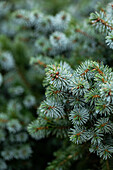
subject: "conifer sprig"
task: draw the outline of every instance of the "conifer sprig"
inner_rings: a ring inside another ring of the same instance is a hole
[[[91,152],[95,152],[104,159],[108,159],[112,156],[113,148],[112,144],[107,141],[106,135],[112,138],[113,124],[111,114],[112,116],[113,109],[112,103],[113,89],[112,90],[113,75],[112,71],[109,67],[105,66],[101,63],[100,64],[96,62],[90,61],[86,61],[79,66],[75,71],[67,64],[62,62],[59,64],[49,65],[46,69],[46,77],[44,81],[45,85],[48,86],[46,90],[47,97],[46,104],[44,100],[39,109],[39,117],[40,121],[37,125],[37,128],[43,122],[40,118],[41,115],[46,115],[52,119],[62,117],[64,121],[69,120],[71,124],[69,135],[71,141],[77,145],[77,144],[90,143],[89,150]],[[52,101],[48,94],[53,94],[54,88],[56,92],[57,90],[59,97],[61,94],[61,97],[56,98],[56,95],[52,95]],[[35,123],[32,123],[28,128],[29,132],[33,134],[32,129]],[[72,102],[72,97],[77,98],[78,103]],[[45,134],[50,133],[48,128],[44,128]],[[84,101],[83,105],[80,105],[81,101]],[[100,83],[98,86],[98,81]],[[41,129],[39,127],[38,131]]]

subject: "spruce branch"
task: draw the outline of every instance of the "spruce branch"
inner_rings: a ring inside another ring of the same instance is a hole
[[[106,135],[110,137],[113,129],[113,125],[111,117],[112,113],[112,102],[113,90],[112,86],[113,76],[112,70],[108,67],[103,65],[102,63],[98,63],[93,61],[86,61],[79,66],[76,70],[71,69],[66,63],[60,62],[60,64],[51,64],[46,67],[46,77],[44,82],[47,86],[46,93],[47,99],[43,102],[39,108],[39,116],[44,115],[52,120],[57,120],[60,124],[61,118],[63,122],[68,121],[72,124],[69,127],[70,131],[68,132],[70,139],[75,145],[82,144],[90,142],[89,150],[91,153],[93,152],[104,159],[108,159],[112,156],[113,150],[113,146],[108,144],[108,142],[104,143],[106,139]],[[53,128],[52,130],[51,121],[48,127],[47,123],[45,127],[42,126],[38,127],[38,130],[45,130],[45,136],[48,131],[48,136],[52,131],[56,134]],[[64,130],[66,126],[55,126],[56,130]],[[67,83],[60,83],[64,81],[64,77]],[[32,129],[34,125],[34,122],[30,128]],[[30,133],[33,131],[29,131]]]

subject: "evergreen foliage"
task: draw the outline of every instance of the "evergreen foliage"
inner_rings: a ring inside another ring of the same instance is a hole
[[[67,131],[71,141],[76,144],[82,144],[90,141],[91,145],[89,147],[89,151],[95,153],[104,159],[107,159],[111,157],[113,152],[112,137],[113,126],[112,117],[113,108],[112,103],[112,90],[113,73],[110,68],[96,62],[91,61],[87,61],[81,64],[75,71],[70,68],[64,61],[64,63],[60,62],[60,64],[50,65],[46,68],[46,77],[44,83],[47,86],[49,86],[49,92],[52,88],[51,94],[52,92],[52,98],[50,92],[48,94],[48,87],[46,93],[46,101],[43,101],[38,110],[39,117],[38,120],[31,124],[28,128],[29,132],[33,135],[38,135],[39,139],[42,135],[42,128],[45,132],[45,136],[53,129],[54,131],[54,125],[52,128],[50,125],[53,120],[59,120],[59,124],[61,121],[63,126],[56,128],[56,136],[58,136],[58,133],[62,134],[62,138],[64,134],[64,128]],[[43,127],[44,123],[42,120],[43,116],[47,125]],[[73,122],[67,126],[67,121]],[[62,123],[65,121],[66,125]],[[58,95],[60,97],[55,97]]]
[[[107,169],[107,170],[112,168],[113,144],[112,145],[113,137],[113,123],[112,114],[113,110],[112,95],[113,74],[112,69],[100,62],[102,59],[105,64],[107,63],[109,64],[112,59],[112,50],[108,48],[104,42],[104,36],[106,40],[111,33],[112,36],[112,2],[105,7],[105,10],[101,9],[101,11],[90,14],[90,24],[92,24],[96,27],[96,31],[86,21],[86,25],[82,28],[86,31],[80,30],[80,25],[71,25],[71,32],[76,41],[74,49],[74,55],[77,51],[80,57],[80,50],[82,47],[82,52],[88,59],[88,55],[91,54],[91,58],[95,59],[94,54],[98,55],[98,62],[90,60],[86,60],[77,67],[71,63],[71,68],[70,65],[63,61],[58,62],[52,60],[52,64],[48,64],[46,63],[45,67],[46,67],[45,71],[46,75],[43,84],[46,88],[46,93],[45,91],[46,98],[41,104],[37,110],[38,118],[34,121],[28,126],[28,131],[34,138],[39,139],[53,135],[54,136],[63,138],[67,143],[67,148],[64,153],[63,148],[55,153],[56,159],[49,163],[47,169],[68,169],[73,167],[73,161],[75,162],[74,165],[78,168],[82,169],[85,165],[86,169]],[[93,162],[93,156],[95,156],[95,161],[97,161],[97,167]],[[106,53],[106,49],[109,55],[109,60],[106,55]],[[87,160],[83,160],[86,152]],[[106,41],[109,47],[112,48],[110,44]],[[65,46],[65,40],[61,43]],[[82,42],[84,36],[85,38],[85,42]],[[67,61],[71,61],[71,56]],[[79,47],[76,45],[80,45],[80,49]],[[88,155],[92,155],[89,158]],[[91,165],[88,163],[91,162]],[[92,46],[94,47],[92,50]],[[109,65],[113,66],[112,64]]]
[[[24,43],[17,41],[16,37],[18,34],[17,30],[17,26],[12,21],[11,17],[13,10],[16,10],[16,6],[13,6],[13,4],[5,1],[1,1],[0,4],[0,73],[1,71],[0,78],[0,135],[0,170],[9,169],[11,170],[16,169],[30,169],[32,165],[32,160],[31,156],[33,152],[33,142],[29,136],[27,130],[27,126],[34,118],[33,114],[36,110],[35,108],[38,102],[36,100],[37,95],[35,93],[32,89],[36,82],[36,75],[35,78],[31,80],[29,77],[30,74],[34,74],[36,70],[29,68],[29,55],[27,51],[27,47]],[[40,101],[40,96],[38,98]]]
[[[100,9],[102,10],[98,13],[99,12],[91,13],[90,18],[91,22],[96,28],[97,29],[99,30],[97,31],[104,33],[105,35],[106,42],[108,46],[112,49],[113,49],[113,21],[112,23],[113,19],[113,4],[110,2],[107,6],[105,10],[104,9]]]
[[[29,158],[30,157],[32,152],[31,143],[30,139],[26,130],[27,125],[33,120],[33,116],[29,108],[33,110],[35,110],[33,108],[36,104],[36,100],[34,96],[27,86],[26,82],[23,78],[23,74],[19,71],[14,57],[11,53],[11,52],[3,50],[0,50],[0,69],[2,73],[2,76],[0,73],[0,82],[1,86],[0,91],[0,105],[1,103],[0,110],[0,158],[1,162],[0,165],[0,169],[13,169],[13,167],[17,162],[18,164],[18,160],[23,160],[20,169],[23,167],[24,161],[24,160]],[[27,168],[29,167],[29,162],[24,166]],[[13,160],[16,159],[15,163],[14,164]]]
[[[49,164],[46,169],[51,170],[58,170],[79,169],[77,170],[90,169],[113,169],[113,118],[112,120],[113,100],[113,82],[112,61],[113,55],[112,51],[113,47],[113,5],[111,1],[107,2],[102,0],[95,6],[96,0],[79,0],[65,0],[65,2],[60,0],[37,0],[26,1],[20,0],[0,1],[0,170],[44,169],[47,162],[50,158],[52,151],[56,158]],[[45,77],[43,84],[46,89],[44,98],[44,89],[42,86],[42,79]],[[46,144],[43,157],[43,140]],[[58,151],[53,151],[59,147]],[[97,11],[94,14],[94,9]],[[90,20],[88,18],[90,13]],[[94,25],[95,29],[91,26]],[[111,67],[106,66],[106,64]],[[48,149],[53,146],[53,148]],[[37,114],[38,118],[36,119]]]

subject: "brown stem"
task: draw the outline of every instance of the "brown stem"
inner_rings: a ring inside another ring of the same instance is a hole
[[[48,66],[43,62],[39,60],[36,60],[38,61],[34,63],[35,65],[38,64],[44,67],[45,68]]]
[[[107,159],[106,162],[107,170],[110,170],[109,163]]]
[[[93,24],[99,22],[99,21],[104,25],[112,30],[113,30],[113,27],[110,25],[104,20],[98,17],[95,21],[96,22],[91,23]]]
[[[68,155],[66,159],[64,159],[61,163],[60,161],[59,166],[61,166],[73,157],[77,156],[79,153],[77,152],[73,155]]]

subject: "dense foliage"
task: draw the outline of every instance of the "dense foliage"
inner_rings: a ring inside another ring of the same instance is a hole
[[[73,69],[65,62],[58,62],[47,65],[46,70],[45,68],[46,76],[43,83],[46,88],[46,98],[41,104],[37,111],[38,115],[38,119],[31,123],[28,127],[28,131],[34,138],[39,139],[53,135],[54,136],[64,138],[66,141],[68,137],[75,145],[75,149],[71,142],[67,144],[68,146],[67,153],[63,151],[58,151],[58,156],[56,152],[56,160],[49,164],[48,169],[67,169],[72,166],[71,162],[78,160],[76,167],[81,165],[80,169],[82,169],[82,162],[84,158],[85,152],[89,155],[88,150],[89,150],[91,157],[86,159],[89,159],[84,163],[86,168],[96,169],[101,168],[111,169],[113,164],[109,161],[112,160],[113,147],[112,143],[113,139],[112,132],[113,134],[113,123],[112,114],[113,110],[112,95],[113,73],[111,68],[102,64],[101,61],[102,59],[104,63],[109,63],[109,61],[112,61],[112,50],[108,49],[106,45],[101,41],[101,37],[106,39],[106,43],[112,49],[112,38],[109,36],[112,35],[112,31],[113,27],[112,22],[113,18],[112,11],[112,2],[107,7],[99,12],[92,13],[90,16],[90,24],[94,25],[96,29],[91,32],[91,34],[87,34],[88,30],[83,31],[79,28],[72,27],[72,35],[76,37],[77,36],[76,32],[82,34],[82,36],[88,37],[88,39],[81,43],[79,41],[80,48],[82,48],[82,53],[86,48],[86,60],[88,54],[92,55],[89,57],[95,59],[91,53],[98,55],[98,63],[91,60],[88,60],[83,63],[77,68]],[[98,162],[97,167],[93,162],[93,155],[95,155],[95,160]],[[93,52],[90,50],[95,41],[95,46],[92,50]],[[92,167],[88,166],[88,161],[92,163]],[[74,52],[78,51],[77,45],[74,47],[75,51]],[[77,44],[80,37],[78,37],[78,41],[75,37],[76,43]],[[109,55],[109,60],[107,55],[105,57],[106,51]],[[87,28],[90,26],[87,23],[86,29]],[[107,160],[105,165],[103,160]],[[71,66],[75,68],[72,63],[71,62]],[[102,46],[106,46],[103,50]],[[90,31],[92,29],[91,25],[90,27]],[[96,37],[95,33],[97,33],[97,39]],[[83,46],[87,43],[86,47]],[[109,43],[108,39],[111,40]],[[65,44],[64,40],[63,47]],[[64,154],[67,155],[65,158]],[[88,44],[90,41],[90,45]]]
[[[67,0],[63,1],[41,0],[38,1],[34,0],[29,1],[27,0],[12,0],[10,1],[4,0],[0,2],[0,170],[27,169],[46,169],[56,170],[63,169],[76,169],[81,170],[106,169],[108,170],[113,168],[112,162],[113,150],[113,122],[112,115],[113,105],[112,101],[113,91],[112,85],[113,77],[112,67],[113,49],[113,2],[101,0],[96,4],[97,0]],[[47,162],[53,159],[53,161],[47,165]],[[44,78],[43,84],[46,89],[41,85]]]

